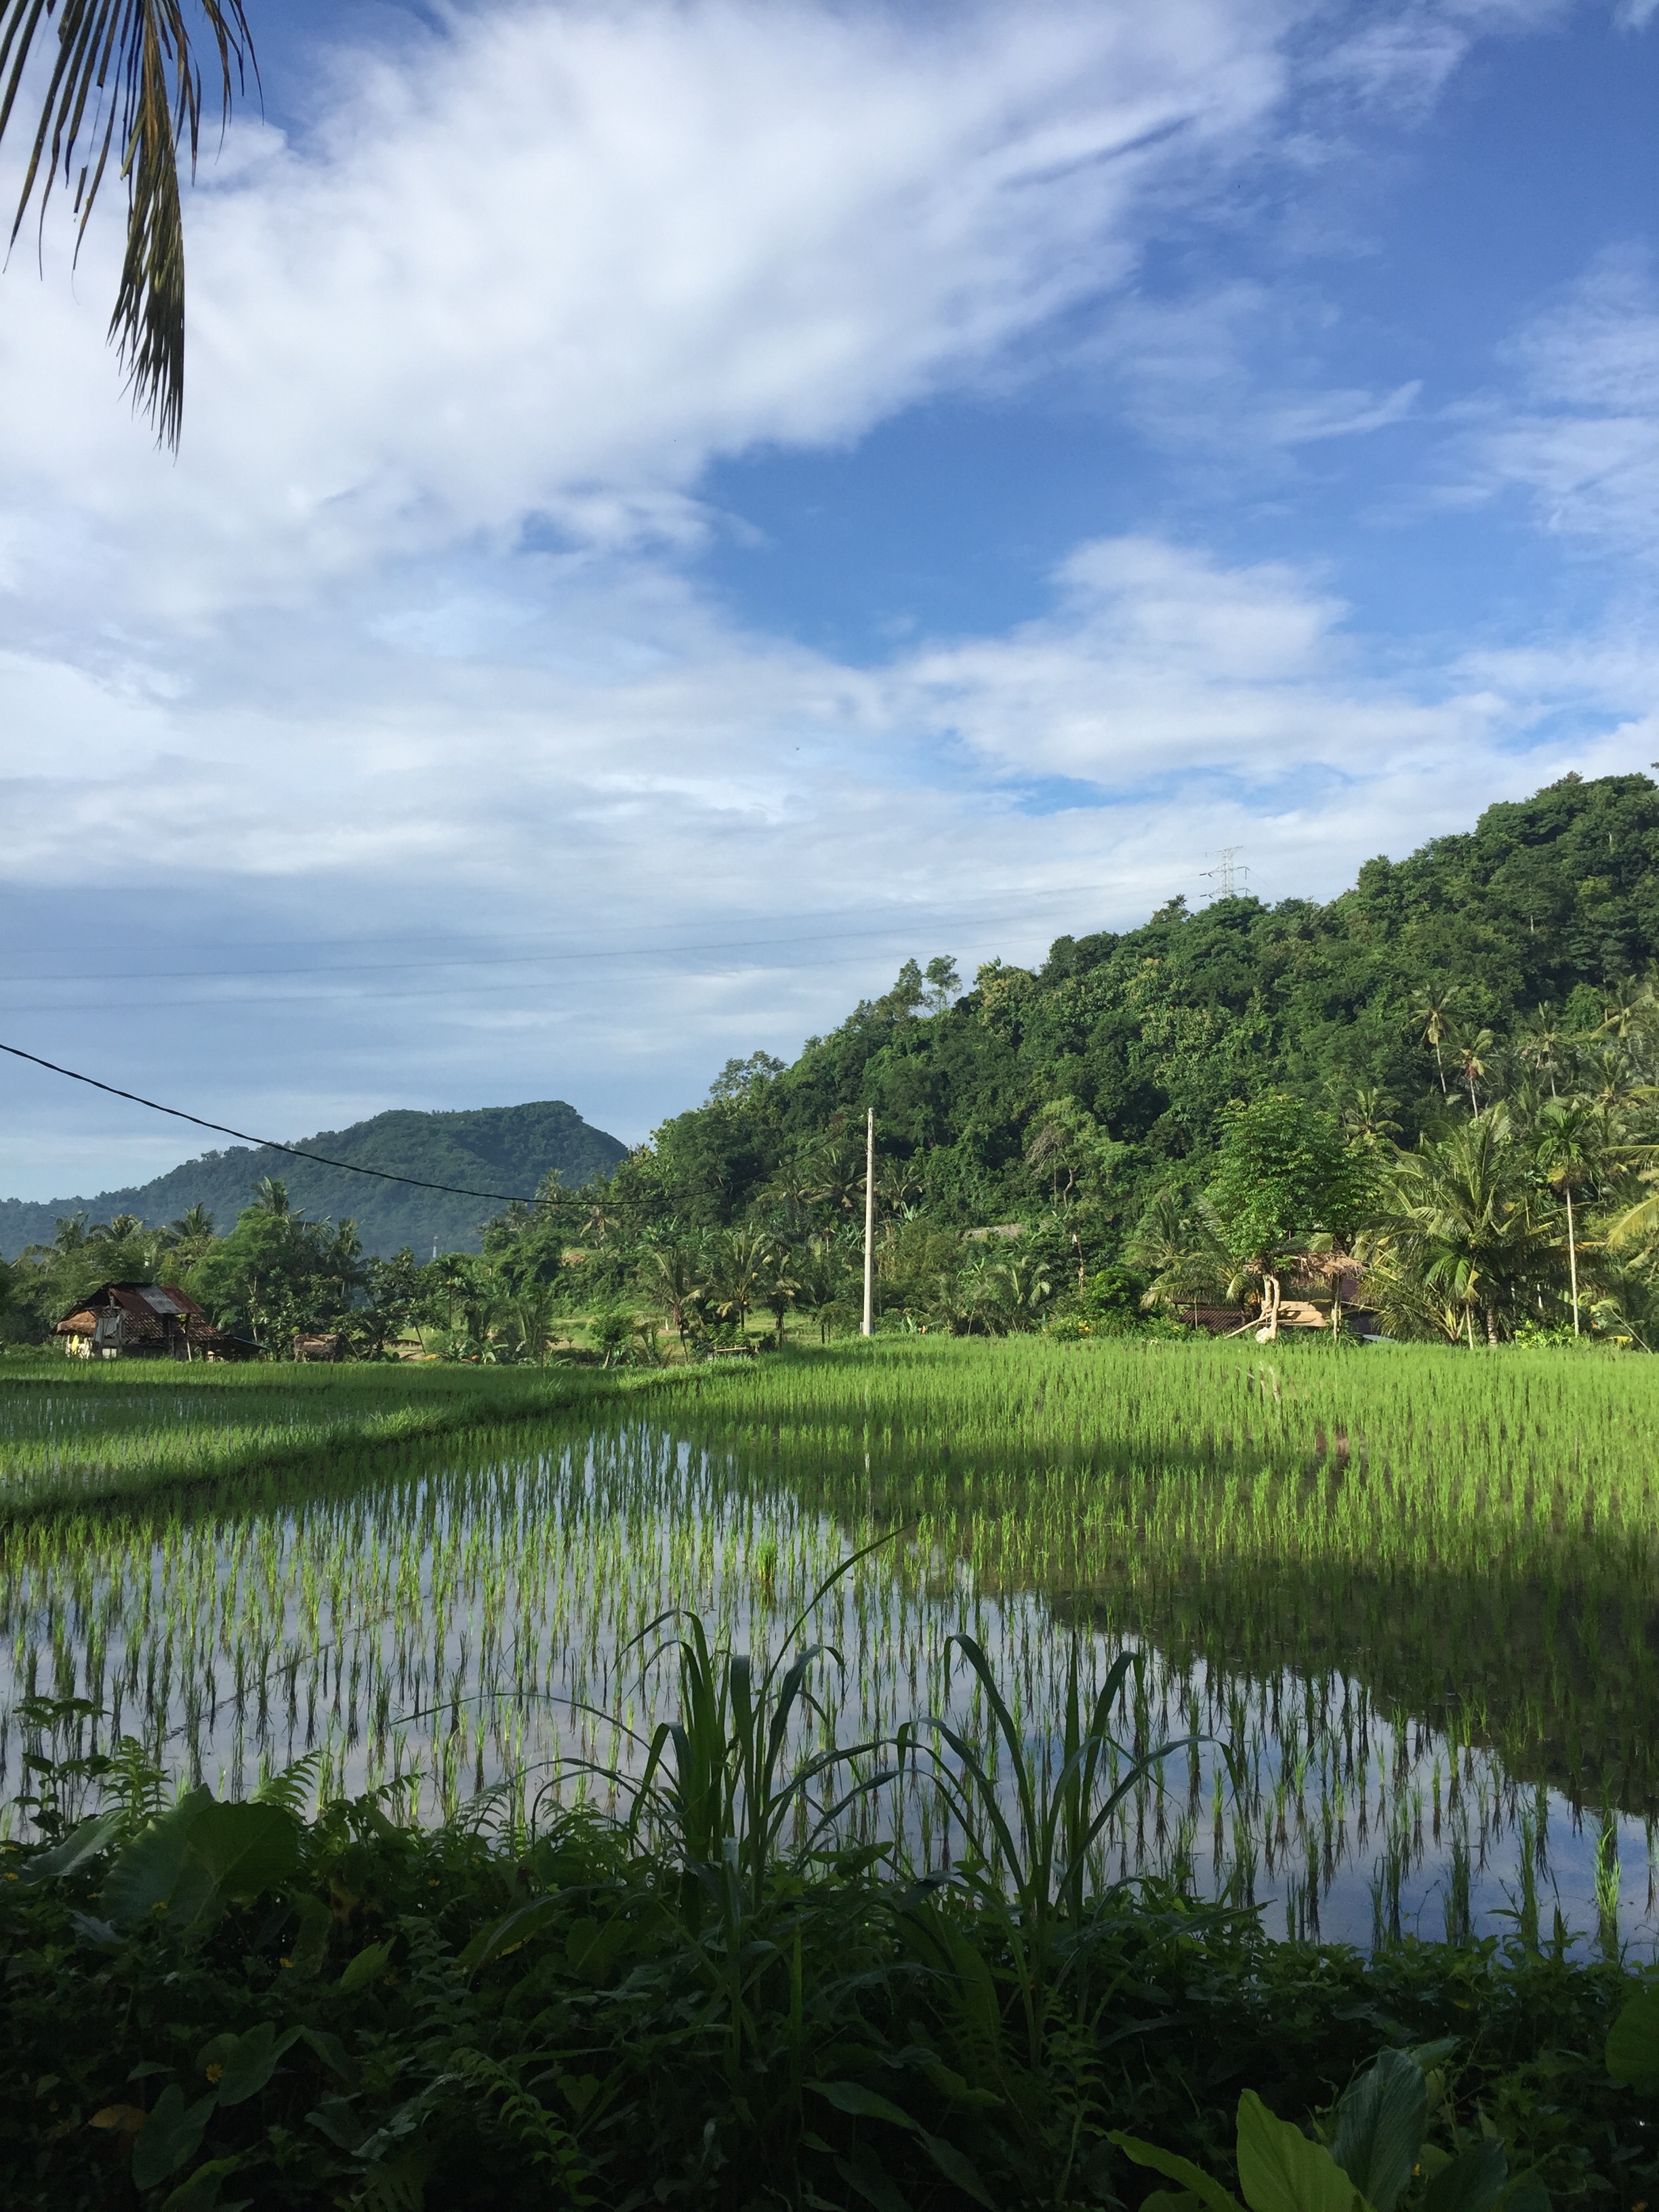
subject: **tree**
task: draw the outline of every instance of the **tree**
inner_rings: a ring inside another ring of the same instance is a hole
[[[1486,1058],[1495,1041],[1491,1029],[1484,1028],[1459,1040],[1455,1047],[1461,1074],[1469,1091],[1472,1112],[1478,1115],[1480,1109],[1476,1085],[1478,1079],[1484,1079],[1487,1066]]]
[[[1158,1192],[1139,1222],[1126,1247],[1125,1257],[1148,1283],[1140,1302],[1144,1309],[1176,1312],[1215,1293],[1231,1270],[1231,1261],[1212,1215],[1200,1205],[1188,1205],[1172,1187]]]
[[[1551,1229],[1534,1214],[1507,1109],[1501,1103],[1472,1117],[1437,1143],[1425,1143],[1399,1161],[1391,1196],[1393,1219],[1378,1241],[1384,1262],[1416,1278],[1428,1291],[1443,1298],[1474,1348],[1474,1315],[1480,1310],[1489,1345],[1498,1342],[1501,1321],[1547,1280],[1554,1246]]]
[[[744,1331],[765,1271],[770,1240],[761,1231],[740,1227],[723,1233],[714,1240],[711,1249],[708,1293],[710,1304],[723,1321],[735,1321],[740,1334]]]
[[[1450,1017],[1460,996],[1455,988],[1419,991],[1413,1001],[1412,1018],[1428,1044],[1432,1047],[1443,1097],[1448,1095],[1441,1047],[1449,1033]]]
[[[170,1265],[186,1274],[211,1249],[214,1240],[214,1218],[204,1204],[198,1201],[166,1227],[167,1255]]]
[[[1536,1163],[1549,1183],[1565,1200],[1574,1337],[1581,1334],[1580,1305],[1573,1193],[1590,1181],[1603,1148],[1599,1118],[1587,1102],[1554,1099],[1542,1110],[1534,1139]]]
[[[185,264],[178,155],[187,141],[192,175],[198,159],[204,83],[190,21],[198,8],[213,58],[224,122],[254,58],[242,0],[0,0],[0,143],[20,112],[19,94],[46,77],[11,235],[14,243],[38,191],[42,223],[50,188],[58,179],[74,191],[77,251],[113,154],[128,192],[126,244],[110,329],[137,404],[150,415],[164,443],[178,447],[182,419],[185,337]],[[43,73],[29,70],[35,39],[46,23],[56,24],[57,53]]]
[[[684,1353],[688,1348],[688,1321],[693,1317],[704,1292],[701,1256],[696,1247],[678,1240],[665,1244],[653,1244],[647,1249],[644,1275],[647,1290],[660,1300],[669,1325],[676,1330]]]
[[[787,1240],[775,1235],[767,1239],[757,1272],[759,1298],[773,1315],[778,1348],[783,1348],[786,1316],[801,1295],[802,1286],[796,1254]]]
[[[1334,1119],[1285,1093],[1277,1091],[1249,1105],[1236,1104],[1227,1112],[1218,1173],[1207,1194],[1226,1249],[1236,1262],[1262,1283],[1265,1335],[1276,1337],[1281,1257],[1294,1240],[1322,1230],[1342,1240],[1352,1234],[1364,1218],[1374,1181],[1368,1162],[1350,1150]]]
[[[785,1062],[763,1051],[756,1051],[745,1060],[734,1057],[728,1060],[709,1087],[708,1100],[745,1098],[757,1085],[762,1085],[785,1072]]]
[[[191,1273],[191,1294],[222,1324],[273,1346],[296,1330],[330,1327],[347,1320],[366,1273],[354,1224],[311,1223],[289,1207],[282,1184],[270,1183],[241,1214],[228,1237],[216,1241]]]

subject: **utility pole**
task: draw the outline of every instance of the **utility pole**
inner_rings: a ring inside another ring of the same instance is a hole
[[[867,1338],[873,1334],[873,1249],[875,1126],[874,1113],[872,1106],[868,1111],[867,1125],[864,1266],[864,1296],[861,1334]]]

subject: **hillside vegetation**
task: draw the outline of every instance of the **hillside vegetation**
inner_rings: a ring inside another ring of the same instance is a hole
[[[83,1213],[92,1226],[130,1215],[153,1227],[200,1206],[227,1226],[251,1200],[264,1177],[282,1178],[295,1208],[314,1218],[351,1218],[364,1251],[386,1256],[403,1248],[473,1252],[480,1249],[480,1224],[496,1209],[490,1202],[387,1184],[299,1159],[267,1146],[207,1152],[143,1185],[48,1202],[0,1200],[0,1255],[9,1261],[31,1244],[51,1243],[58,1220]],[[299,1148],[423,1181],[528,1194],[554,1173],[573,1188],[607,1171],[626,1152],[620,1141],[590,1126],[563,1101],[545,1101],[516,1106],[447,1112],[392,1109],[346,1127],[295,1140]]]
[[[1177,897],[1134,931],[1060,937],[1036,970],[990,962],[964,994],[942,990],[915,965],[787,1067],[734,1062],[708,1105],[669,1121],[618,1181],[686,1219],[723,1224],[742,1212],[801,1150],[876,1109],[884,1158],[906,1170],[906,1195],[941,1219],[966,1225],[1020,1217],[1051,1181],[1027,1162],[1034,1128],[1052,1103],[1067,1099],[1117,1144],[1103,1208],[1109,1219],[1128,1224],[1168,1177],[1204,1180],[1228,1103],[1281,1091],[1337,1110],[1382,1103],[1406,1146],[1439,1124],[1457,1081],[1456,1043],[1491,1032],[1484,1054],[1523,1066],[1540,1035],[1585,1036],[1600,1030],[1613,1001],[1659,957],[1659,787],[1644,775],[1563,781],[1526,801],[1491,806],[1473,832],[1437,838],[1401,863],[1375,858],[1331,903],[1235,896],[1194,911]],[[1435,1003],[1446,1013],[1439,1065],[1424,1031]]]

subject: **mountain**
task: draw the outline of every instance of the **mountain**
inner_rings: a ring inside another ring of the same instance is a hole
[[[144,1185],[46,1203],[0,1200],[0,1256],[9,1260],[29,1243],[51,1242],[57,1218],[84,1211],[94,1223],[131,1212],[153,1226],[177,1218],[198,1201],[207,1206],[222,1233],[229,1228],[264,1176],[283,1180],[295,1206],[313,1218],[355,1219],[366,1251],[387,1255],[406,1245],[428,1257],[434,1242],[441,1251],[480,1249],[479,1224],[501,1210],[500,1203],[388,1183],[294,1158],[272,1147],[238,1147],[203,1154]],[[392,1109],[345,1128],[300,1140],[301,1149],[427,1181],[528,1197],[553,1170],[572,1188],[610,1172],[626,1152],[622,1142],[586,1123],[568,1103],[551,1101],[445,1113]]]

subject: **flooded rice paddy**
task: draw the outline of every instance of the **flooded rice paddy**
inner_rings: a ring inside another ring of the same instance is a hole
[[[81,1741],[139,1735],[180,1776],[234,1793],[310,1753],[325,1790],[390,1785],[425,1815],[459,1813],[485,1790],[497,1815],[587,1797],[617,1808],[650,1728],[673,1711],[677,1680],[648,1626],[670,1607],[693,1607],[733,1647],[772,1656],[808,1612],[807,1636],[842,1655],[821,1662],[812,1741],[890,1740],[903,1721],[934,1715],[989,1744],[991,1715],[952,1636],[980,1641],[1022,1733],[1039,1750],[1056,1732],[1073,1651],[1096,1681],[1126,1644],[1145,1656],[1116,1716],[1124,1756],[1179,1742],[1102,1838],[1097,1879],[1158,1875],[1261,1907],[1269,1932],[1354,1940],[1513,1931],[1655,1949],[1656,1589],[1650,1500],[1627,1469],[1586,1509],[1526,1470],[1525,1424],[1500,1407],[1520,1485],[1433,1497],[1398,1453],[1306,1448],[1254,1368],[1216,1368],[1266,1407],[1247,1437],[1164,1421],[1162,1453],[1123,1418],[1114,1449],[1054,1407],[1081,1367],[1049,1358],[1039,1421],[1030,1363],[1002,1370],[1003,1416],[975,1429],[915,1399],[865,1413],[743,1377],[462,1443],[442,1441],[290,1476],[14,1525],[0,1557],[0,1762],[8,1800],[20,1789],[25,1696],[80,1697],[99,1710]],[[897,1834],[915,1866],[949,1864],[964,1846],[925,1762],[915,1760],[844,1817],[849,1838]],[[833,1582],[848,1555],[887,1531],[892,1541]]]

